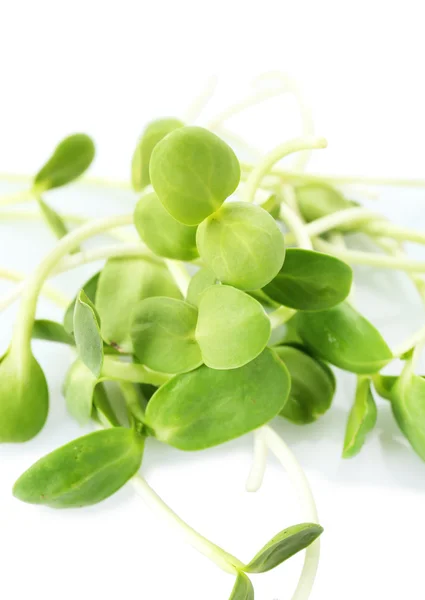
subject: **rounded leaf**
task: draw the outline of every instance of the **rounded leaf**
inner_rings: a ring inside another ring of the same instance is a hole
[[[63,322],[65,331],[71,335],[73,334],[74,330],[74,325],[73,321],[74,317],[75,305],[77,300],[78,294],[69,305],[65,313]],[[82,290],[83,290],[90,301],[94,303],[100,273],[96,273],[82,286]]]
[[[195,337],[195,331],[197,319],[197,310],[191,305],[183,301],[164,297],[143,299],[135,308],[131,329],[131,336],[135,354],[141,363],[154,370],[166,373],[179,373],[192,370],[202,364],[202,355]]]
[[[332,213],[355,206],[355,203],[346,199],[338,190],[326,183],[308,183],[296,187],[296,196],[299,209],[305,221],[310,222]],[[344,229],[343,225],[340,229]]]
[[[209,288],[209,287],[218,283],[217,277],[215,275],[210,269],[203,267],[196,272],[192,277],[189,284],[187,294],[187,302],[197,307],[199,306],[200,299],[204,291]]]
[[[407,376],[402,375],[392,389],[391,400],[392,411],[399,427],[417,454],[425,461],[425,378],[415,375]]]
[[[95,155],[95,147],[91,138],[85,134],[78,133],[70,136],[60,142],[47,162],[37,174],[34,179],[33,185],[33,189],[39,192],[62,186],[74,180],[82,175],[88,168],[92,162]]]
[[[225,205],[218,211],[202,222],[197,231],[197,244],[200,255],[205,264],[212,270],[221,282],[246,290],[253,290],[261,288],[268,284],[279,272],[285,259],[285,249],[283,236],[276,222],[267,211],[258,206],[241,202],[232,202]]]
[[[238,160],[232,149],[216,135],[200,127],[182,127],[172,132],[156,145],[152,153],[150,164],[150,178],[154,189],[167,211],[177,220],[188,225],[197,225],[221,206],[225,199],[234,192],[240,182],[240,168]]]
[[[152,152],[155,146],[168,134],[175,129],[185,126],[184,123],[177,119],[173,118],[162,118],[149,123],[145,129],[138,143],[132,158],[132,167],[131,172],[132,186],[135,191],[140,191],[150,184],[149,165]]]
[[[205,290],[200,300],[198,321],[196,328],[196,339],[200,347],[204,363],[208,366],[215,369],[232,369],[240,367],[256,358],[264,349],[269,339],[271,330],[270,321],[259,302],[238,289],[223,285],[214,285]]]
[[[361,374],[370,374],[380,371],[393,357],[391,351],[379,332],[372,324],[347,303],[343,302],[337,306],[326,311],[314,312],[301,312],[296,315],[296,323],[298,333],[310,351],[320,358],[342,369]]]
[[[118,427],[88,434],[69,443],[43,457],[25,472],[16,482],[13,489],[14,496],[27,503],[45,505],[55,508],[66,508],[88,506],[101,501],[113,494],[127,482],[139,469],[143,455],[144,439],[133,430]]]
[[[108,260],[100,275],[96,295],[95,305],[100,316],[102,337],[112,346],[123,352],[132,352],[131,327],[134,307],[142,300],[149,297],[164,296],[181,299],[182,295],[166,266],[145,258],[115,258]]]
[[[146,412],[146,424],[151,427],[156,438],[170,445],[183,450],[194,451],[218,445],[254,430],[268,422],[280,412],[288,397],[290,386],[290,378],[287,370],[280,359],[267,347],[257,358],[246,365],[237,369],[227,370],[214,370],[204,365],[189,373],[177,375],[158,389],[149,402]]]
[[[74,312],[74,336],[78,354],[82,361],[93,373],[97,378],[100,374],[102,369],[104,355],[103,350],[103,342],[100,331],[100,326],[99,317],[94,306],[82,289],[77,297]]]
[[[330,408],[336,388],[335,378],[329,367],[296,347],[286,345],[273,348],[274,350],[289,371],[291,379],[291,388],[289,397],[280,414],[289,420],[297,424],[305,424],[313,422]]]
[[[137,230],[141,238],[146,244],[156,255],[168,258],[186,261],[190,261],[198,256],[198,251],[196,245],[196,226],[189,226],[181,223],[174,219],[161,203],[155,193],[149,193],[141,197],[136,206],[134,217],[134,222]]]
[[[291,248],[286,251],[285,262],[277,275],[263,290],[270,298],[281,304],[298,310],[317,311],[328,309],[342,302],[349,294],[352,282],[352,269],[344,262],[332,256],[308,250]]]
[[[377,418],[377,410],[375,402],[371,392],[369,378],[365,377],[359,377],[357,384],[354,404],[351,410],[348,418],[344,442],[343,453],[343,458],[349,458],[354,456],[359,453],[366,440],[367,435],[372,431],[376,424]]]
[[[44,425],[48,414],[48,386],[43,372],[37,361],[30,353],[24,356],[17,350],[10,349],[0,361],[0,443],[24,442],[31,439],[40,432]]]

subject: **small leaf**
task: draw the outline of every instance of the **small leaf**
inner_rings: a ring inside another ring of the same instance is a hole
[[[48,391],[46,379],[40,366],[29,350],[25,352],[13,345],[0,361],[0,443],[26,442],[39,433],[45,423],[48,412]]]
[[[199,313],[195,336],[201,350],[204,363],[208,366],[215,369],[232,369],[240,367],[256,358],[264,350],[270,336],[271,328],[270,321],[259,302],[238,289],[224,285],[211,286],[203,292],[199,305]]]
[[[35,320],[32,333],[32,338],[35,339],[43,340],[71,345],[75,345],[74,338],[65,330],[64,326],[59,323],[52,321],[42,319],[44,320]]]
[[[300,312],[295,316],[298,333],[310,351],[321,359],[345,370],[361,374],[371,374],[379,371],[393,358],[390,349],[376,328],[345,301],[334,308],[318,312]]]
[[[133,430],[119,427],[91,433],[75,440],[43,457],[25,472],[16,482],[13,489],[14,496],[20,500],[28,503],[45,505],[55,508],[66,508],[88,506],[101,501],[110,496],[125,484],[140,468],[143,452],[144,440]]]
[[[33,188],[37,193],[41,193],[47,190],[65,185],[81,176],[88,168],[92,162],[95,154],[95,149],[94,144],[90,137],[84,134],[75,134],[66,138],[60,142],[47,162],[34,178]]]
[[[66,376],[63,389],[63,393],[65,398],[68,411],[80,424],[84,424],[89,421],[92,413],[94,391],[99,381],[98,377],[78,358],[71,366]]]
[[[148,124],[141,137],[133,154],[131,175],[132,181],[132,186],[135,191],[140,191],[150,184],[149,165],[152,152],[155,146],[168,134],[175,129],[184,126],[184,123],[177,119],[173,118],[162,118],[154,121]]]
[[[82,288],[86,295],[92,303],[94,303],[96,294],[99,277],[101,273],[95,273],[82,287]],[[72,335],[74,331],[74,325],[73,321],[74,317],[75,306],[77,299],[77,295],[73,300],[68,307],[64,316],[64,327],[66,332]]]
[[[354,456],[359,453],[366,440],[367,435],[372,431],[376,424],[377,418],[377,410],[375,402],[370,389],[370,379],[366,377],[359,377],[358,379],[354,404],[349,415],[346,430],[343,452],[343,458],[349,458]]]
[[[103,363],[103,342],[100,332],[100,324],[98,315],[95,308],[83,290],[81,290],[77,298],[74,314],[74,335],[77,348],[78,354],[82,361],[93,373],[97,377],[100,375]]]
[[[214,273],[210,269],[203,267],[196,272],[192,277],[190,281],[187,293],[186,301],[196,307],[200,306],[199,305],[200,299],[204,291],[212,285],[216,285],[218,281]]]
[[[395,386],[399,378],[398,376],[385,376],[380,374],[376,374],[373,378],[374,387],[377,393],[383,398],[387,400],[392,400],[394,392]]]
[[[59,240],[69,232],[64,222],[58,213],[42,200],[41,196],[37,196],[37,200],[39,207],[46,222],[52,231]],[[78,250],[75,248],[74,252]]]
[[[156,145],[151,155],[150,168],[150,177],[154,190],[167,211],[177,220],[187,225],[197,225],[207,217],[216,211],[236,189],[240,180],[240,168],[238,160],[232,149],[216,135],[206,129],[192,126],[177,128]]]
[[[401,430],[417,454],[425,461],[425,379],[417,375],[410,373],[410,362],[409,362],[392,390],[391,399],[391,405],[394,416]]]
[[[151,369],[165,373],[179,373],[192,370],[202,364],[202,355],[195,337],[195,330],[197,319],[197,311],[193,306],[183,301],[172,298],[158,297],[144,299],[136,306],[131,331],[132,341],[135,353],[140,362]]]
[[[102,336],[109,344],[123,352],[132,353],[133,349],[131,339],[131,327],[134,309],[141,300],[150,297],[163,296],[181,299],[181,293],[167,269],[163,264],[144,258],[114,258],[108,260],[100,275],[95,304],[101,319],[101,328]]]
[[[182,450],[199,450],[217,445],[236,438],[266,424],[279,413],[287,399],[290,387],[289,375],[281,360],[269,349],[265,349],[255,360],[240,368],[229,370],[219,370],[211,369],[204,365],[188,373],[177,375],[158,389],[149,401],[146,412],[146,424],[150,426],[157,439]]]
[[[322,533],[323,529],[320,525],[312,523],[305,523],[296,525],[282,531],[269,541],[245,567],[244,571],[250,573],[259,573],[266,572],[279,565],[300,551],[306,548],[314,542]]]
[[[288,400],[281,411],[280,415],[297,424],[305,424],[313,422],[330,408],[335,391],[336,384],[334,375],[326,364],[310,356],[300,349],[288,345],[275,347],[274,350],[289,371],[291,379],[291,388]]]
[[[296,187],[296,196],[299,209],[305,221],[310,222],[338,211],[353,207],[353,203],[345,198],[338,190],[326,183],[308,183]],[[352,223],[349,227],[339,226],[340,230],[349,230],[353,228]]]
[[[241,202],[231,202],[223,206],[199,225],[197,232],[197,244],[200,255],[206,266],[210,268],[221,282],[245,290],[256,290],[265,286],[278,274],[284,262],[285,254],[285,248],[283,236],[276,222],[270,214],[258,206]]]
[[[352,281],[352,269],[342,261],[332,256],[325,254],[308,250],[291,248],[287,250],[284,263],[279,273],[269,284],[265,286],[264,291],[269,297],[283,305],[299,310],[319,311],[331,308],[344,300],[349,294]]]
[[[112,407],[104,384],[100,383],[94,388],[92,418],[98,421],[104,428],[115,427],[119,427],[120,425],[119,421]]]
[[[196,245],[196,226],[189,226],[176,221],[167,211],[159,200],[155,192],[142,196],[136,206],[134,217],[134,224],[141,238],[150,249],[158,256],[185,261],[190,261],[199,256]]]
[[[231,594],[229,600],[254,600],[254,590],[251,582],[247,576],[243,573],[239,572],[237,576],[236,581]]]

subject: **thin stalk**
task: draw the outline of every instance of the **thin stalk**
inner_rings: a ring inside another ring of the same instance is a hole
[[[47,298],[57,305],[62,308],[66,308],[69,304],[69,300],[66,295],[61,292],[53,287],[47,284],[42,287],[41,293]],[[0,278],[15,282],[19,282],[25,280],[27,276],[24,274],[17,271],[8,269],[0,268]],[[0,307],[1,310],[1,304]]]
[[[264,426],[266,444],[279,461],[285,470],[292,484],[298,493],[298,497],[304,513],[304,518],[307,522],[318,523],[318,517],[316,505],[309,483],[301,466],[285,442],[268,426]],[[291,600],[307,600],[310,595],[316,575],[320,556],[320,545],[319,540],[317,540],[306,549],[304,563],[301,575],[296,589]]]
[[[282,306],[268,314],[272,329],[275,329],[284,324],[292,318],[296,312],[296,310],[283,306]]]
[[[268,450],[264,428],[254,431],[254,441],[253,460],[246,484],[246,490],[249,492],[255,492],[259,490],[263,482],[266,468]]]
[[[165,263],[171,275],[182,293],[183,297],[186,297],[190,280],[190,276],[185,267],[184,264],[176,260],[165,259]]]
[[[0,206],[7,206],[21,203],[33,200],[35,200],[35,196],[33,190],[25,190],[10,194],[0,197]]]
[[[307,229],[302,220],[292,208],[287,204],[282,203],[280,209],[280,216],[282,220],[292,233],[295,241],[300,248],[312,250],[313,246],[309,235]],[[291,192],[286,191],[286,193],[293,193],[292,189],[291,187]]]
[[[130,181],[126,180],[112,180],[101,177],[83,176],[73,182],[73,185],[80,185],[114,189],[125,190],[130,190],[132,189]],[[10,183],[32,183],[34,178],[33,175],[18,173],[14,173],[0,172],[0,181],[4,181]],[[33,193],[28,190],[28,194]]]
[[[247,180],[244,192],[243,200],[247,202],[254,202],[255,194],[261,183],[262,179],[270,170],[276,162],[291,154],[302,150],[315,149],[324,149],[327,145],[325,138],[316,137],[299,137],[278,146],[264,157],[255,167]]]
[[[167,382],[172,376],[166,374],[153,371],[142,365],[129,362],[123,362],[120,360],[105,355],[103,364],[101,376],[106,379],[117,380],[134,383],[148,383],[157,386],[159,386]]]

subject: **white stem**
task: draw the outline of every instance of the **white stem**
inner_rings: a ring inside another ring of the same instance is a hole
[[[297,311],[288,307],[282,306],[268,314],[272,329],[275,329],[282,325],[292,318],[292,317]]]
[[[168,269],[176,284],[179,288],[183,296],[186,297],[190,281],[190,277],[184,265],[177,260],[165,259],[165,263]]]
[[[204,537],[191,527],[172,510],[158,495],[149,485],[142,476],[136,475],[130,481],[135,490],[149,508],[160,514],[171,526],[178,529],[183,538],[194,548],[216,563],[223,570],[233,575],[237,575],[238,572],[237,567],[242,567],[243,565],[240,561],[217,546]]]
[[[283,221],[291,231],[297,244],[300,248],[312,250],[313,246],[306,227],[301,219],[293,209],[287,204],[282,203],[280,209],[280,216]],[[289,194],[293,194],[293,190],[289,185],[289,189],[284,189],[284,193]],[[288,186],[283,187],[287,188]]]
[[[267,456],[268,450],[266,442],[264,429],[262,428],[254,431],[254,441],[253,458],[250,472],[246,484],[246,490],[249,492],[255,492],[259,490],[262,484],[264,478],[267,462]]]
[[[279,461],[285,470],[292,484],[297,491],[300,503],[302,505],[305,521],[313,523],[318,523],[318,517],[317,510],[313,495],[308,481],[305,474],[297,460],[284,441],[268,425],[263,428],[265,435],[265,441],[269,448]],[[304,563],[301,575],[296,589],[291,600],[307,600],[310,595],[316,575],[319,562],[320,552],[320,545],[319,540],[317,540],[306,549]]]

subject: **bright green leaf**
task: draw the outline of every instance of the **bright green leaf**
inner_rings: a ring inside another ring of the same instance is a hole
[[[299,310],[316,311],[324,310],[337,305],[347,297],[350,291],[352,280],[352,270],[346,263],[332,256],[308,250],[291,248],[287,250],[284,264],[277,275],[263,290],[269,297],[283,305]]]
[[[55,149],[52,155],[46,163],[34,178],[33,188],[37,193],[41,193],[47,190],[65,185],[79,177],[86,171],[92,162],[95,154],[95,149],[94,144],[90,137],[85,134],[74,134],[62,140]]]
[[[184,126],[184,123],[177,119],[173,118],[162,118],[149,123],[145,129],[138,143],[132,158],[132,168],[131,172],[132,186],[135,191],[140,191],[150,184],[149,165],[152,152],[157,143],[163,139],[167,134],[176,129]]]
[[[366,377],[359,377],[357,384],[354,404],[351,410],[348,418],[345,436],[343,452],[343,458],[349,458],[354,456],[359,453],[365,442],[368,434],[372,431],[376,424],[377,418],[377,410],[375,402],[370,389],[370,379]]]
[[[74,313],[74,335],[77,348],[78,354],[84,364],[92,371],[95,376],[99,377],[103,363],[103,342],[100,331],[100,326],[99,317],[95,308],[83,290],[81,290],[77,298]]]
[[[241,202],[232,202],[225,205],[219,210],[201,223],[197,232],[197,244],[200,255],[205,264],[212,270],[221,282],[246,290],[254,290],[264,287],[277,275],[283,264],[285,257],[285,249],[283,236],[276,222],[270,214],[258,206]]]
[[[328,310],[317,312],[301,312],[296,315],[297,331],[311,352],[320,358],[345,370],[361,374],[371,374],[379,371],[393,358],[390,349],[376,328],[353,308],[348,303],[344,302]]]
[[[212,285],[216,285],[218,281],[214,273],[210,269],[203,267],[196,272],[192,277],[190,281],[187,293],[187,301],[194,306],[198,307],[199,305],[200,299],[204,291]]]
[[[115,258],[108,260],[100,275],[95,304],[100,316],[102,337],[112,346],[123,352],[133,352],[130,332],[134,309],[140,301],[148,297],[165,296],[178,299],[182,298],[181,293],[167,269],[164,265],[146,258]]]
[[[352,208],[355,204],[344,197],[338,190],[326,183],[308,183],[296,187],[296,196],[299,209],[305,221],[310,222],[335,212],[349,208]],[[351,229],[352,225],[347,228],[340,226],[339,230]]]
[[[118,427],[92,433],[75,440],[43,457],[25,472],[16,482],[13,489],[14,496],[27,503],[47,505],[53,508],[63,508],[80,507],[95,504],[110,496],[125,484],[140,468],[143,452],[144,440],[133,430]]]
[[[142,196],[137,204],[134,216],[134,223],[141,238],[150,249],[158,256],[185,261],[190,261],[199,256],[196,245],[196,226],[189,226],[176,221],[167,211],[159,200],[155,193],[150,193]]]
[[[163,205],[174,218],[187,225],[197,225],[218,209],[223,203],[237,188],[240,178],[240,168],[238,160],[233,151],[226,143],[213,133],[200,127],[183,127],[175,130],[155,146],[150,160],[150,176],[153,187]]]
[[[75,345],[74,338],[67,332],[62,324],[53,321],[41,319],[43,320],[35,320],[32,333],[32,338],[35,339],[43,340],[71,345]]]
[[[199,450],[217,445],[233,439],[258,428],[268,422],[280,412],[288,397],[290,386],[289,374],[282,362],[270,349],[265,349],[254,361],[238,369],[226,370],[211,369],[204,365],[188,373],[177,375],[158,389],[149,402],[146,412],[146,422],[152,429],[157,439],[182,450]]]
[[[324,363],[310,356],[298,348],[288,345],[275,347],[274,350],[281,359],[289,371],[291,379],[291,388],[289,397],[280,414],[294,423],[303,424],[311,423],[321,416],[330,408],[336,387],[335,377],[329,367]]]
[[[254,590],[251,582],[247,576],[243,573],[239,572],[229,600],[254,600]]]
[[[392,391],[391,398],[391,405],[394,416],[401,430],[417,454],[425,461],[425,379],[406,370],[398,380]]]
[[[48,392],[47,383],[43,371],[29,349],[24,353],[17,347],[12,346],[0,361],[0,443],[23,442],[30,440],[43,428],[48,412]]]
[[[271,330],[270,321],[259,302],[238,289],[224,285],[214,285],[205,290],[201,297],[199,304],[199,314],[196,329],[196,339],[200,347],[204,363],[208,366],[215,369],[232,369],[240,367],[257,357],[264,349],[269,339]]]
[[[395,386],[399,378],[398,376],[387,376],[379,374],[375,374],[373,377],[373,384],[376,391],[381,397],[387,400],[392,400],[394,392]]]
[[[197,319],[197,310],[191,305],[183,301],[171,298],[158,297],[144,299],[136,305],[131,331],[131,336],[135,354],[141,363],[154,370],[166,373],[179,373],[192,370],[202,364],[201,352],[195,338],[195,330]]]
[[[305,523],[296,525],[282,531],[269,541],[245,567],[244,571],[251,573],[259,573],[266,572],[279,565],[300,551],[311,545],[322,533],[323,529],[320,525],[312,523]]]
[[[44,202],[41,196],[37,196],[37,201],[42,214],[44,219],[49,226],[52,231],[59,240],[61,238],[68,234],[68,229],[60,215],[53,209],[49,205]]]
[[[84,424],[89,421],[92,413],[94,391],[99,381],[98,377],[78,358],[71,366],[66,376],[63,388],[63,393],[65,398],[68,411],[80,424]]]
[[[95,273],[82,287],[83,291],[92,303],[94,303],[96,294],[99,277],[101,273]],[[66,332],[72,335],[74,331],[74,322],[73,324],[74,316],[75,306],[77,299],[78,294],[70,304],[67,309],[64,316],[64,327]]]

